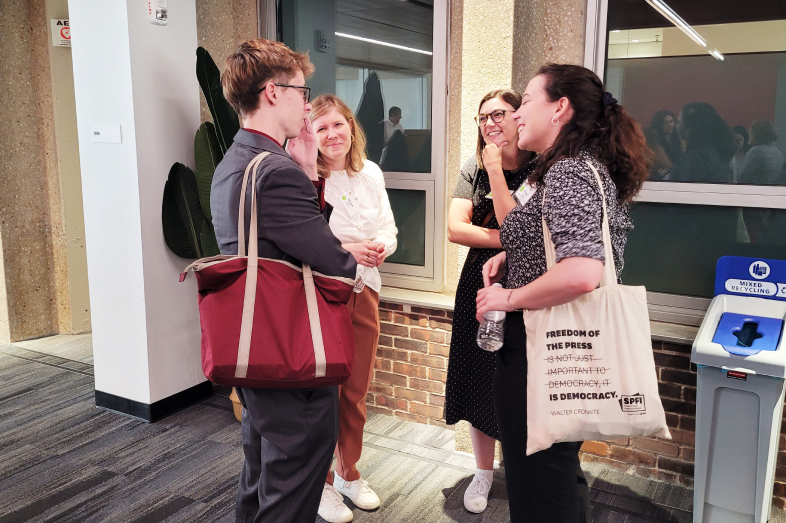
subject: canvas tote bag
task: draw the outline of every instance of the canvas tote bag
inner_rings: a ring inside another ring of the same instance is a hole
[[[563,305],[523,312],[528,366],[527,379],[527,456],[559,442],[611,439],[634,436],[671,438],[659,394],[652,346],[645,287],[619,285],[617,281],[603,185],[596,169],[588,162],[600,187],[603,204],[602,234],[605,254],[604,274],[599,288]],[[547,270],[556,265],[556,253],[544,215],[542,219]]]
[[[202,334],[202,365],[205,376],[214,383],[227,386],[269,388],[310,388],[342,384],[349,378],[354,358],[354,335],[350,316],[346,306],[353,292],[354,280],[323,275],[313,271],[305,263],[301,268],[285,261],[258,257],[256,178],[258,166],[269,153],[265,152],[255,157],[246,168],[243,180],[238,219],[238,256],[223,255],[200,259],[188,266],[181,275],[182,282],[189,271],[194,270],[199,293],[198,301]],[[251,213],[248,255],[245,254],[244,214],[247,184],[252,177]]]

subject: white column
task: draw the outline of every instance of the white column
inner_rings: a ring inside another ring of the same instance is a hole
[[[180,285],[178,275],[188,261],[178,258],[165,246],[161,221],[161,206],[164,183],[174,161],[194,167],[193,139],[199,124],[199,88],[195,73],[197,38],[195,0],[168,0],[169,25],[161,26],[149,24],[146,0],[69,0],[74,74],[94,349],[96,391],[148,405],[205,382],[200,363],[200,334],[194,277]],[[94,132],[99,125],[121,127],[121,143],[95,143]]]

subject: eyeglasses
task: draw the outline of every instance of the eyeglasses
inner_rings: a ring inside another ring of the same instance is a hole
[[[310,103],[310,94],[311,88],[307,86],[303,86],[293,85],[287,84],[273,83],[273,85],[283,87],[288,87],[292,88],[301,89],[304,103]],[[261,87],[256,93],[258,94],[262,92],[265,88],[265,86]]]
[[[498,110],[493,111],[489,114],[479,113],[474,119],[479,127],[483,127],[488,124],[489,118],[494,122],[498,123],[502,122],[507,111],[498,109]]]

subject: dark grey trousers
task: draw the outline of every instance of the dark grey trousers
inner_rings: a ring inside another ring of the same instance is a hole
[[[311,523],[315,521],[325,479],[331,463],[339,429],[338,387],[334,386],[307,390],[239,389],[239,395],[244,407],[242,421],[243,446],[245,458],[239,481],[236,504],[236,522],[241,523]]]

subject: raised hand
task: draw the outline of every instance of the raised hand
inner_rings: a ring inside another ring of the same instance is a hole
[[[304,124],[298,136],[287,141],[286,151],[292,158],[312,179],[316,179],[316,167],[318,152],[318,142],[310,119],[307,117],[303,119]]]
[[[498,146],[494,143],[489,141],[485,144],[482,153],[483,168],[489,173],[502,173],[502,158],[501,149],[505,147],[509,142],[503,142]]]

